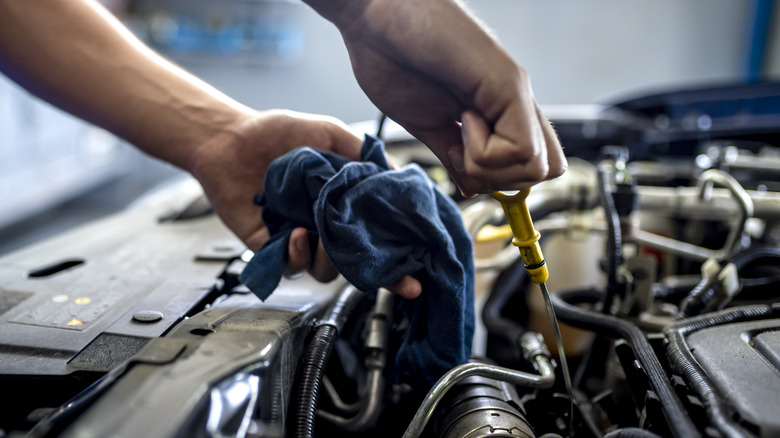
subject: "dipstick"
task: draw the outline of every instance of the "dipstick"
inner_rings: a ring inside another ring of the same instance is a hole
[[[526,204],[526,198],[530,192],[530,188],[515,193],[499,192],[492,193],[492,197],[501,203],[514,237],[511,243],[518,248],[530,278],[534,283],[539,284],[545,302],[548,315],[553,329],[565,384],[570,401],[568,436],[573,434],[573,409],[572,386],[562,338],[555,313],[546,284],[549,277],[549,272],[539,244],[540,234],[534,228],[530,213]]]

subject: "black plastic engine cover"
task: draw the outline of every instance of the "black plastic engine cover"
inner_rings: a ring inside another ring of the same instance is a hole
[[[182,215],[203,199],[202,191],[194,180],[187,180],[154,194],[127,211],[0,258],[0,394],[0,432],[25,431],[110,371],[110,385],[103,384],[80,410],[78,418],[57,422],[56,431],[84,436],[111,436],[121,431],[129,436],[172,436],[208,426],[190,423],[199,413],[212,411],[211,404],[226,402],[236,391],[253,388],[252,402],[256,407],[254,427],[281,427],[298,355],[304,345],[310,324],[336,294],[339,284],[322,285],[307,277],[285,282],[264,304],[236,282],[245,246],[210,212]],[[219,423],[230,419],[223,415],[210,425],[224,432],[235,425]]]
[[[757,430],[761,437],[780,436],[780,416],[777,415],[780,390],[780,320],[774,320],[739,323],[703,329],[688,336],[686,340],[696,359],[728,400],[740,416],[741,423],[749,430]]]
[[[158,218],[197,198],[197,193],[180,185],[167,191],[167,196],[158,197],[138,207],[0,258],[0,376],[62,376],[81,371],[107,372],[142,348],[147,340],[161,335],[200,304],[214,289],[229,260],[241,254],[245,248],[212,214],[188,221],[159,222]],[[159,316],[145,321],[133,316],[149,312]]]

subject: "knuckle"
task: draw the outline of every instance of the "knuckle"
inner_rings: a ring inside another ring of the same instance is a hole
[[[548,171],[547,179],[553,179],[562,176],[566,171],[568,167],[568,163],[565,161],[554,166],[550,166],[549,173]]]
[[[288,269],[284,274],[284,277],[290,279],[296,279],[302,276],[304,272],[303,270],[292,270]]]
[[[516,75],[518,82],[523,83],[524,83],[530,80],[530,76],[527,70],[523,67],[519,65],[515,64],[516,70]]]
[[[326,255],[321,243],[314,257],[314,259],[309,268],[309,273],[318,281],[325,283],[332,281],[337,278],[339,274],[335,267],[330,262]]]
[[[523,164],[528,163],[536,159],[540,155],[541,147],[533,141],[528,141],[519,144],[511,149],[511,162]]]
[[[492,167],[516,164],[525,164],[535,159],[540,154],[540,147],[534,141],[514,142],[493,134],[484,149],[473,151],[470,157],[475,164],[485,167]]]
[[[310,270],[310,274],[318,281],[323,283],[327,283],[335,280],[338,275],[338,273],[332,270],[326,269],[318,269],[315,267]]]
[[[549,166],[545,163],[540,163],[535,166],[530,166],[526,171],[524,175],[526,181],[535,184],[541,182],[548,178],[549,172]]]

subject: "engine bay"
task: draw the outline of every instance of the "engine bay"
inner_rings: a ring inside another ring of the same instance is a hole
[[[400,298],[385,290],[366,295],[340,279],[324,285],[306,277],[285,280],[268,300],[261,302],[237,279],[251,255],[217,219],[194,180],[178,180],[146,196],[128,211],[0,258],[0,437],[98,436],[214,437],[348,436],[361,437],[768,437],[780,435],[780,418],[775,414],[780,394],[780,84],[764,83],[679,90],[627,99],[610,105],[549,113],[566,149],[570,167],[563,177],[534,186],[526,201],[549,266],[552,304],[560,321],[573,390],[567,393],[552,331],[538,287],[528,277],[499,203],[487,195],[463,199],[433,156],[409,134],[390,127],[378,130],[397,163],[417,163],[457,203],[474,244],[476,329],[470,362],[448,372],[433,388],[418,388],[386,372],[408,323],[397,311]]]

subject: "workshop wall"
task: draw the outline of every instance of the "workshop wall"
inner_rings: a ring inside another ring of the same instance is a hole
[[[469,2],[473,10],[493,31],[519,63],[529,71],[537,99],[542,105],[580,103],[609,100],[608,95],[645,92],[647,88],[735,79],[743,73],[753,2],[726,0],[628,0],[624,1],[592,0],[585,2],[518,0],[481,0]],[[191,0],[116,0],[106,1],[136,33],[173,60],[241,102],[257,108],[283,108],[334,115],[350,123],[374,118],[379,114],[359,88],[353,76],[345,48],[336,29],[301,2],[277,0],[235,1]],[[133,196],[176,172],[120,143],[116,139],[41,103],[0,75],[0,227],[7,226],[99,187],[111,187],[110,196],[99,197],[114,204],[99,211],[124,206]],[[778,32],[771,32],[770,53],[778,52]],[[20,230],[14,229],[0,237],[21,235]],[[779,70],[775,55],[770,72]],[[58,212],[55,223],[62,223],[62,212]]]
[[[737,2],[730,0],[662,0],[650,2],[639,0],[624,1],[594,0],[583,2],[516,0],[480,0],[469,2],[470,7],[495,33],[516,60],[529,71],[537,98],[542,104],[590,103],[607,95],[623,91],[633,92],[647,88],[706,81],[737,79],[742,69],[751,2]],[[297,65],[226,69],[220,65],[184,61],[188,68],[231,95],[250,105],[262,108],[287,107],[299,110],[331,114],[350,122],[371,118],[377,113],[356,85],[339,35],[335,28],[301,4],[299,16],[305,30],[305,55]]]

